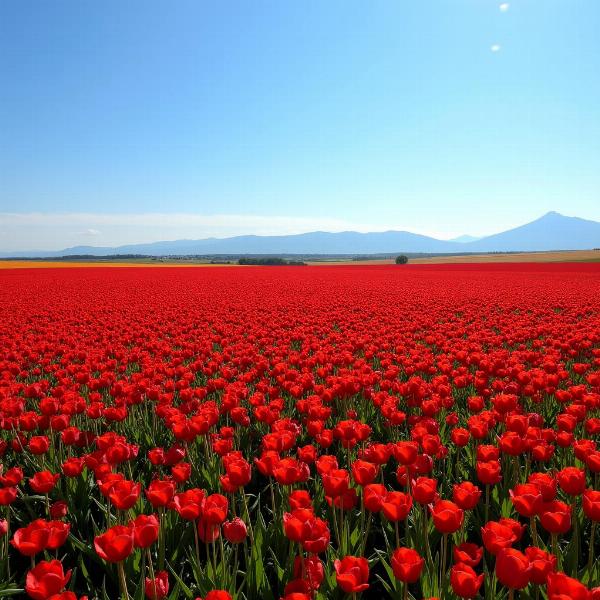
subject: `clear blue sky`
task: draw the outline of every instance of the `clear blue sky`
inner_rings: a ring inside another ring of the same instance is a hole
[[[324,229],[405,229],[444,237],[490,233],[529,221],[550,210],[600,221],[600,2],[596,0],[512,0],[502,11],[497,0],[272,0],[218,1],[92,0],[53,1],[3,0],[0,4],[0,249],[67,246],[76,243],[104,244],[251,232],[263,233]]]

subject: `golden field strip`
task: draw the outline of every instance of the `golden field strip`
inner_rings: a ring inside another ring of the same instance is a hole
[[[0,260],[0,269],[45,268],[71,268],[90,267],[94,268],[111,267],[146,267],[150,268],[155,267],[205,267],[228,266],[238,266],[236,265],[203,263],[199,262],[184,262],[172,261],[168,262],[104,261],[56,261]]]
[[[467,255],[440,256],[425,258],[411,258],[408,264],[440,264],[463,263],[514,263],[537,262],[545,263],[558,262],[600,262],[600,250],[516,253],[507,253]],[[93,268],[110,267],[200,267],[239,266],[234,263],[228,264],[224,263],[214,264],[208,262],[171,260],[157,261],[140,260],[116,261],[103,260],[93,261],[62,260],[58,261],[12,260],[0,260],[0,269],[45,268],[72,268],[89,267]],[[307,264],[316,266],[323,265],[373,265],[392,264],[394,259],[375,259],[373,260],[335,260],[307,261]]]
[[[600,250],[586,250],[580,251],[540,252],[531,252],[504,254],[506,253],[456,256],[442,256],[427,258],[420,258],[410,259],[409,263],[416,264],[436,264],[459,263],[479,263],[528,262],[600,262]]]
[[[585,250],[583,251],[537,252],[511,253],[500,253],[461,255],[438,256],[423,258],[409,258],[409,264],[441,264],[464,263],[515,263],[538,262],[542,263],[557,262],[600,262],[600,250]],[[354,261],[350,260],[344,261],[307,261],[311,265],[362,265],[393,264],[395,259],[374,259],[370,260]]]

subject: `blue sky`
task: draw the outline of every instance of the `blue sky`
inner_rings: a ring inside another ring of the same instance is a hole
[[[4,0],[0,5],[0,250],[39,248],[56,249],[81,243],[97,245],[244,233],[283,233],[322,229],[403,229],[448,238],[464,233],[485,235],[531,220],[550,210],[600,221],[600,2],[596,0],[513,0],[508,4],[492,0],[376,0],[228,1],[82,0],[43,2]]]

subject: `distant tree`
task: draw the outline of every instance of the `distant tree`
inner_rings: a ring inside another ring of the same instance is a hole
[[[408,257],[405,255],[400,255],[396,257],[395,262],[397,264],[407,264],[408,262]]]
[[[288,260],[278,257],[240,257],[238,261],[238,265],[249,265],[272,266],[304,266],[306,263],[300,260]]]

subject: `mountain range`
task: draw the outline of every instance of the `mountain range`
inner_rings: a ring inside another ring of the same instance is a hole
[[[178,255],[305,254],[346,254],[353,255],[409,253],[464,253],[530,251],[573,250],[600,248],[600,223],[575,217],[568,217],[555,212],[549,212],[534,221],[506,231],[480,238],[461,236],[452,240],[442,240],[405,231],[393,231],[362,233],[350,231],[333,233],[319,231],[292,235],[268,236],[247,235],[225,238],[210,238],[194,240],[179,240],[109,247],[79,246],[57,251],[36,251],[0,253],[1,257],[54,257],[74,255],[90,255],[137,254],[157,256]]]

